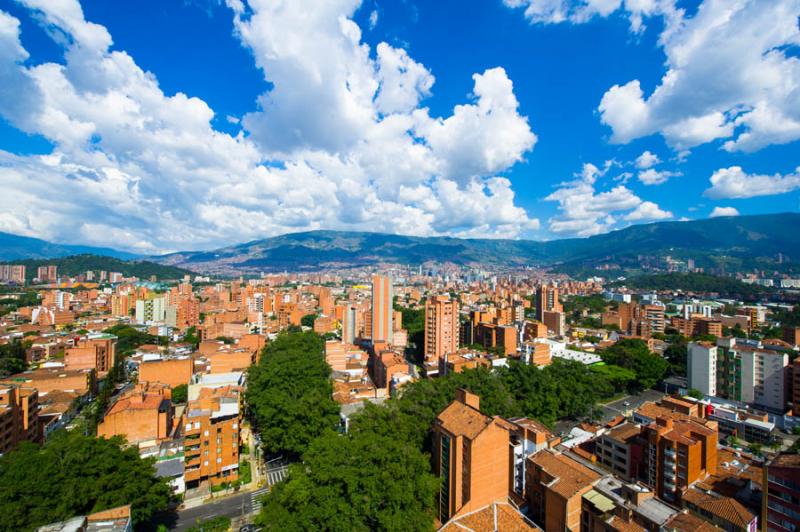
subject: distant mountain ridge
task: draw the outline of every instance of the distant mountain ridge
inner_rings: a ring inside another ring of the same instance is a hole
[[[23,259],[12,261],[16,264],[24,264],[26,268],[26,280],[31,283],[37,273],[37,267],[51,264],[57,266],[59,275],[76,276],[84,273],[89,270],[96,271],[118,272],[127,277],[137,277],[141,279],[148,279],[152,276],[156,276],[159,280],[174,279],[180,279],[185,275],[194,273],[191,271],[177,267],[144,260],[124,260],[107,256],[100,256],[89,254],[82,254],[63,257],[40,259]]]
[[[328,268],[347,268],[389,263],[415,265],[431,262],[450,262],[461,265],[522,267],[526,266],[553,267],[568,273],[581,275],[598,267],[605,269],[637,267],[644,256],[659,258],[670,256],[681,259],[693,258],[698,267],[734,271],[758,268],[786,268],[787,263],[800,270],[800,213],[777,214],[715,218],[682,222],[662,222],[638,225],[596,236],[548,241],[490,239],[464,239],[449,237],[419,237],[377,233],[322,230],[287,234],[206,251],[187,251],[146,258],[157,263],[207,273],[234,275],[281,271],[317,271]],[[51,258],[82,254],[103,255],[127,260],[144,258],[112,249],[54,244],[42,240],[0,233],[0,260]]]
[[[117,250],[110,248],[79,245],[71,245],[55,244],[41,239],[16,235],[0,231],[0,261],[10,261],[24,259],[37,259],[54,258],[85,254],[105,256],[126,260],[134,259],[139,257],[132,253]]]
[[[780,254],[786,261],[800,262],[800,213],[778,214],[716,218],[683,222],[663,222],[639,225],[591,237],[546,241],[483,239],[463,239],[448,237],[418,237],[365,232],[315,231],[287,234],[203,252],[183,252],[150,258],[155,261],[195,270],[216,273],[255,273],[259,271],[312,271],[326,268],[367,266],[381,263],[420,264],[431,261],[480,266],[556,266],[567,271],[610,262],[626,265],[636,261],[640,255],[665,256],[694,259],[699,267],[746,268],[769,265]]]

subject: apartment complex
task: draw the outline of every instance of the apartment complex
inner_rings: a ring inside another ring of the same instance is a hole
[[[8,282],[20,285],[25,284],[26,278],[26,268],[24,265],[6,264],[0,264],[0,282]]]
[[[425,308],[424,353],[425,359],[436,362],[446,354],[455,352],[458,348],[459,338],[459,308],[458,301],[450,299],[449,295],[433,296],[426,301]]]
[[[649,338],[655,333],[663,333],[666,327],[665,318],[665,306],[657,302],[642,305],[631,302],[620,302],[616,311],[609,311],[602,314],[602,321],[604,325],[613,325],[628,334]]]
[[[643,428],[642,434],[646,442],[644,453],[644,464],[648,486],[653,486],[658,496],[669,502],[678,501],[685,490],[696,481],[715,471],[717,466],[717,451],[718,435],[715,429],[687,417],[686,418],[658,417],[655,422]]]
[[[102,375],[111,370],[115,363],[116,359],[116,349],[117,337],[110,334],[100,334],[98,335],[90,335],[86,339],[79,342],[73,347],[66,350],[64,359],[65,369],[72,370],[93,369]]]
[[[487,416],[480,412],[480,402],[479,397],[464,390],[458,390],[456,399],[438,415],[433,427],[433,472],[442,479],[436,512],[437,518],[443,523],[454,517],[480,508],[497,500],[508,496],[510,491],[511,467],[509,444],[509,430],[504,420]]]
[[[184,418],[185,481],[187,488],[197,486],[203,481],[208,481],[213,485],[236,481],[238,478],[240,433],[241,414],[240,405],[240,390],[232,385],[213,388],[201,387],[197,398],[188,402]]]
[[[137,445],[147,442],[155,443],[171,437],[173,432],[173,411],[169,388],[139,384],[136,388],[118,399],[104,415],[102,422],[98,424],[97,431],[98,437],[124,436],[129,444]]]
[[[780,454],[770,461],[764,469],[764,484],[767,488],[766,504],[762,512],[762,519],[766,518],[767,527],[769,531],[787,532],[800,530],[800,454]]]
[[[387,276],[375,275],[372,280],[372,292],[371,337],[373,343],[391,343],[393,338],[393,290],[391,278]]]
[[[58,280],[57,265],[46,265],[44,266],[38,266],[37,271],[36,280],[40,283],[53,283]]]
[[[188,385],[194,372],[194,361],[192,357],[186,356],[178,357],[143,361],[139,366],[139,372],[138,379],[139,383],[160,383],[169,386],[173,388],[179,385]]]
[[[545,532],[581,531],[582,496],[591,490],[593,485],[600,479],[601,475],[566,455],[549,450],[545,450],[529,457],[527,461],[527,500],[531,514],[537,522],[542,524]]]
[[[717,351],[717,346],[709,342],[689,342],[687,352],[687,380],[690,388],[700,391],[705,396],[717,396],[717,362],[718,358]],[[727,370],[722,373],[727,376]],[[724,388],[728,388],[723,383]]]
[[[545,321],[545,312],[563,312],[563,307],[559,300],[559,292],[558,287],[543,285],[536,289],[535,305],[535,316],[538,321],[543,322]]]
[[[789,398],[787,376],[788,354],[748,344],[740,343],[734,338],[719,338],[716,345],[705,343],[690,343],[687,362],[689,387],[698,389],[704,394],[757,405],[775,411],[784,412]]]
[[[0,385],[0,456],[14,449],[23,441],[30,441],[36,443],[41,443],[42,433],[38,417],[39,411],[37,390],[15,386]]]

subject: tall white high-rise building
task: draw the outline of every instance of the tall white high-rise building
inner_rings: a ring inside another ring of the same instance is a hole
[[[696,389],[707,396],[716,396],[717,392],[717,346],[707,342],[691,342],[688,346],[687,369],[688,383],[689,389]]]

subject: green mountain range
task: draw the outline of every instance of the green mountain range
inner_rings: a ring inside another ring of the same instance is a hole
[[[135,254],[110,248],[75,245],[56,244],[40,239],[0,232],[0,261],[11,261],[19,259],[31,259],[64,257],[74,255],[88,254],[112,257],[125,260],[136,258]]]
[[[637,269],[643,263],[663,260],[667,255],[677,259],[693,259],[696,267],[729,272],[758,268],[789,270],[800,266],[800,212],[767,215],[727,217],[681,222],[666,222],[638,225],[592,237],[545,241],[482,239],[462,239],[446,237],[419,237],[362,232],[316,231],[288,234],[204,252],[183,252],[150,258],[158,262],[199,271],[234,274],[264,271],[312,271],[327,268],[364,266],[382,263],[391,263],[415,265],[430,262],[450,262],[461,265],[522,267],[527,266],[552,267],[568,273],[581,274],[600,268],[624,271]]]
[[[800,273],[800,212],[765,215],[729,217],[680,222],[666,222],[638,225],[596,236],[547,241],[489,239],[463,239],[447,237],[418,237],[364,232],[316,231],[287,234],[208,251],[188,251],[146,258],[151,262],[181,269],[156,271],[132,254],[111,249],[53,244],[42,240],[0,233],[0,261],[81,256],[65,262],[62,271],[75,274],[88,269],[117,271],[141,277],[156,275],[160,278],[181,277],[186,270],[223,275],[253,274],[264,271],[316,271],[328,268],[345,268],[383,264],[419,265],[431,262],[447,262],[468,266],[505,267],[547,267],[577,276],[590,275],[599,271],[609,276],[634,273],[649,265],[663,263],[667,256],[680,260],[692,259],[697,267],[716,273],[759,270]],[[120,259],[114,265],[99,262],[100,256]]]
[[[182,268],[141,260],[123,260],[112,257],[86,254],[50,259],[28,259],[12,261],[16,264],[24,264],[26,268],[26,280],[30,283],[36,275],[38,266],[51,265],[57,265],[59,275],[76,276],[90,270],[97,271],[120,272],[126,277],[134,276],[142,279],[148,279],[154,275],[160,280],[166,280],[181,279],[184,275],[195,273]]]

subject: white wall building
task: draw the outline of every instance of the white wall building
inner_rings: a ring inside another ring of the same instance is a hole
[[[716,396],[717,391],[716,387],[717,371],[717,346],[709,343],[702,343],[690,342],[688,346],[687,369],[687,375],[688,385],[690,389],[696,389],[707,396]]]
[[[741,401],[777,410],[784,410],[786,405],[785,396],[785,369],[788,364],[788,354],[759,348],[741,347],[737,345],[735,349],[741,358]]]
[[[165,297],[158,297],[153,299],[141,300],[137,300],[136,304],[135,319],[138,324],[149,324],[155,322],[164,322],[166,318],[167,301]]]

